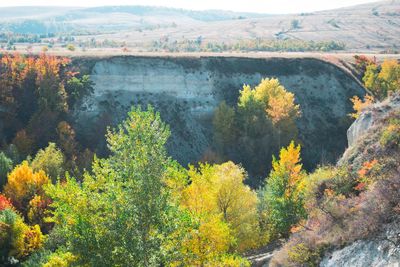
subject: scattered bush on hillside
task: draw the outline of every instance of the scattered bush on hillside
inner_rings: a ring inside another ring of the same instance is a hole
[[[300,27],[300,21],[296,19],[295,19],[291,21],[291,29],[299,29]]]
[[[69,44],[66,46],[67,50],[71,51],[75,51],[76,48],[75,47],[73,44]]]
[[[389,124],[384,130],[380,139],[380,142],[382,146],[386,147],[390,147],[399,148],[400,146],[400,119],[394,119],[394,118],[390,120]]]
[[[376,58],[372,59],[366,56],[362,55],[356,55],[354,56],[356,68],[358,71],[360,73],[364,75],[365,72],[367,67],[372,64],[376,64]]]

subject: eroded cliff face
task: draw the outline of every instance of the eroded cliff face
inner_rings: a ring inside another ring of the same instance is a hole
[[[261,59],[217,57],[192,58],[184,57],[143,57],[128,56],[122,57],[74,59],[76,63],[86,68],[95,84],[95,94],[87,99],[75,112],[82,139],[92,140],[98,131],[95,125],[105,118],[110,119],[115,123],[123,119],[132,105],[143,105],[152,104],[161,114],[162,118],[171,126],[172,135],[168,147],[171,155],[184,165],[199,160],[212,145],[212,116],[214,110],[223,99],[230,105],[236,105],[238,94],[244,84],[257,85],[262,78],[276,77],[287,89],[295,94],[297,103],[301,106],[302,116],[298,121],[299,137],[303,145],[303,159],[306,167],[312,167],[321,162],[335,162],[347,146],[346,131],[349,125],[348,114],[351,110],[349,98],[355,95],[363,95],[363,88],[346,72],[334,65],[315,59],[289,59],[281,58]]]

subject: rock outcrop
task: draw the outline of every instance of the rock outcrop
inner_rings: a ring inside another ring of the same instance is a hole
[[[387,267],[389,266],[396,267],[400,265],[400,219],[397,222],[385,225],[381,232],[376,237],[366,240],[359,240],[348,246],[330,253],[323,259],[320,265],[322,267],[334,267],[338,266],[345,267],[362,267],[366,266],[377,267]]]
[[[379,121],[379,119],[386,115],[386,114],[392,110],[399,109],[400,107],[400,95],[395,94],[384,101],[376,104],[364,111],[350,127],[347,132],[348,144],[350,148],[356,141],[361,139],[363,135],[367,133],[368,129],[373,126],[375,122]]]

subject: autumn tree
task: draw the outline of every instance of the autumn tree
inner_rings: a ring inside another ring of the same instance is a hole
[[[31,136],[28,135],[26,129],[25,131],[24,129],[17,132],[16,135],[12,141],[12,142],[16,147],[21,157],[24,158],[32,153],[33,147],[33,143],[34,141]]]
[[[264,204],[267,221],[268,226],[273,233],[280,235],[287,236],[291,227],[305,217],[304,200],[304,184],[305,174],[302,170],[302,166],[300,163],[300,145],[296,146],[292,141],[287,148],[282,148],[279,155],[279,161],[274,156],[273,161],[273,168],[268,178],[267,178],[262,201]]]
[[[378,77],[382,81],[384,89],[384,91],[388,93],[391,92],[395,92],[400,90],[400,65],[397,60],[393,59],[395,60],[385,60],[381,65],[381,70]]]
[[[277,79],[272,79],[268,80],[263,80],[260,85],[256,88],[256,92],[261,95],[259,97],[263,99],[266,104],[266,112],[268,116],[277,130],[278,138],[278,144],[279,148],[282,144],[285,144],[296,137],[297,133],[297,129],[295,123],[296,118],[300,117],[300,106],[295,104],[295,99],[294,94],[289,92],[281,85]]]
[[[246,84],[240,92],[238,104],[238,116],[240,151],[244,151],[245,155],[241,161],[248,169],[255,170],[255,175],[260,175],[264,173],[265,169],[265,164],[269,159],[269,157],[279,149],[281,145],[285,145],[297,137],[297,128],[295,122],[300,115],[300,107],[295,102],[294,94],[289,92],[281,85],[277,79],[263,79],[260,84],[253,88]]]
[[[257,197],[255,192],[251,190],[249,186],[245,185],[245,180],[247,179],[247,175],[243,168],[231,162],[228,162],[223,164],[214,166],[215,172],[218,179],[216,182],[218,191],[216,193],[217,208],[219,213],[222,213],[224,221],[228,223],[236,240],[235,246],[240,251],[245,251],[258,246],[259,244],[259,232],[257,216]]]
[[[43,186],[49,183],[49,179],[43,170],[37,171],[39,172],[34,172],[30,166],[29,166],[27,161],[24,161],[23,163],[15,167],[9,175],[7,183],[4,187],[4,193],[12,202],[15,207],[25,215],[27,214],[27,211],[30,200],[36,195],[43,195]]]
[[[364,98],[364,100],[361,99],[357,96],[352,97],[350,100],[353,104],[354,113],[349,114],[351,117],[357,119],[362,112],[373,104],[375,100],[374,101],[374,97],[370,95],[366,95]]]
[[[257,202],[256,194],[247,186],[243,183],[246,177],[244,170],[230,161],[221,165],[215,165],[211,166],[207,164],[200,165],[199,169],[192,167],[189,170],[190,185],[184,190],[182,205],[189,210],[192,216],[197,223],[198,228],[192,229],[188,238],[184,241],[185,254],[195,255],[191,262],[186,262],[185,265],[204,265],[217,260],[220,256],[228,253],[232,251],[244,251],[258,246],[258,237]]]
[[[394,92],[399,90],[400,86],[400,64],[395,60],[385,60],[380,66],[376,64],[371,64],[367,66],[363,79],[365,87],[373,94],[373,96],[380,100],[384,99],[390,92]]]
[[[11,258],[22,260],[26,259],[26,257],[42,247],[44,241],[44,237],[38,225],[32,226],[25,224],[22,217],[12,209],[7,208],[0,211],[0,262],[6,266],[11,265]]]
[[[67,95],[65,90],[64,85],[61,80],[60,73],[61,68],[68,64],[69,60],[65,58],[60,58],[53,56],[49,56],[43,53],[39,57],[36,61],[35,65],[37,72],[37,77],[36,81],[37,85],[38,105],[40,110],[48,110],[56,112],[62,112],[68,110],[67,99]]]

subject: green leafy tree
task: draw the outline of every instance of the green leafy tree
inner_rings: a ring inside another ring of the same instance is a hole
[[[304,206],[304,185],[305,173],[301,170],[302,168],[300,156],[300,145],[296,146],[293,141],[287,148],[281,148],[279,159],[273,158],[273,169],[266,181],[265,192],[261,194],[264,198],[261,200],[266,210],[264,211],[266,216],[267,222],[273,234],[287,236],[291,227],[298,223],[301,219],[305,218],[306,214]]]
[[[31,163],[32,168],[36,172],[43,170],[52,180],[54,182],[62,175],[64,171],[63,167],[64,163],[64,157],[62,152],[57,148],[55,143],[50,143],[43,151],[42,149],[38,151],[35,157]]]
[[[7,177],[8,173],[12,170],[13,164],[12,160],[7,157],[3,152],[0,152],[0,192],[7,181]]]
[[[229,106],[223,101],[217,108],[214,113],[213,121],[214,133],[214,142],[216,146],[217,150],[220,154],[225,155],[235,140],[235,131],[236,133],[235,124],[235,110]]]
[[[77,260],[79,264],[95,266],[151,266],[167,264],[180,251],[177,247],[180,239],[177,233],[178,228],[185,220],[174,204],[170,197],[167,179],[176,165],[167,155],[165,144],[170,134],[168,126],[161,121],[159,114],[149,107],[147,111],[143,111],[139,108],[131,111],[128,115],[128,119],[121,124],[118,129],[108,132],[107,139],[111,155],[108,159],[96,160],[93,165],[93,175],[85,174],[82,183],[78,183],[75,179],[67,177],[65,183],[48,186],[46,192],[53,199],[54,217],[57,231],[69,241],[65,244],[67,251],[77,256]]]
[[[94,90],[93,85],[94,87],[94,84],[90,79],[89,75],[83,75],[82,78],[73,77],[69,80],[68,81],[65,88],[68,95],[68,105],[73,108],[75,104],[80,100],[86,96],[91,94]]]

